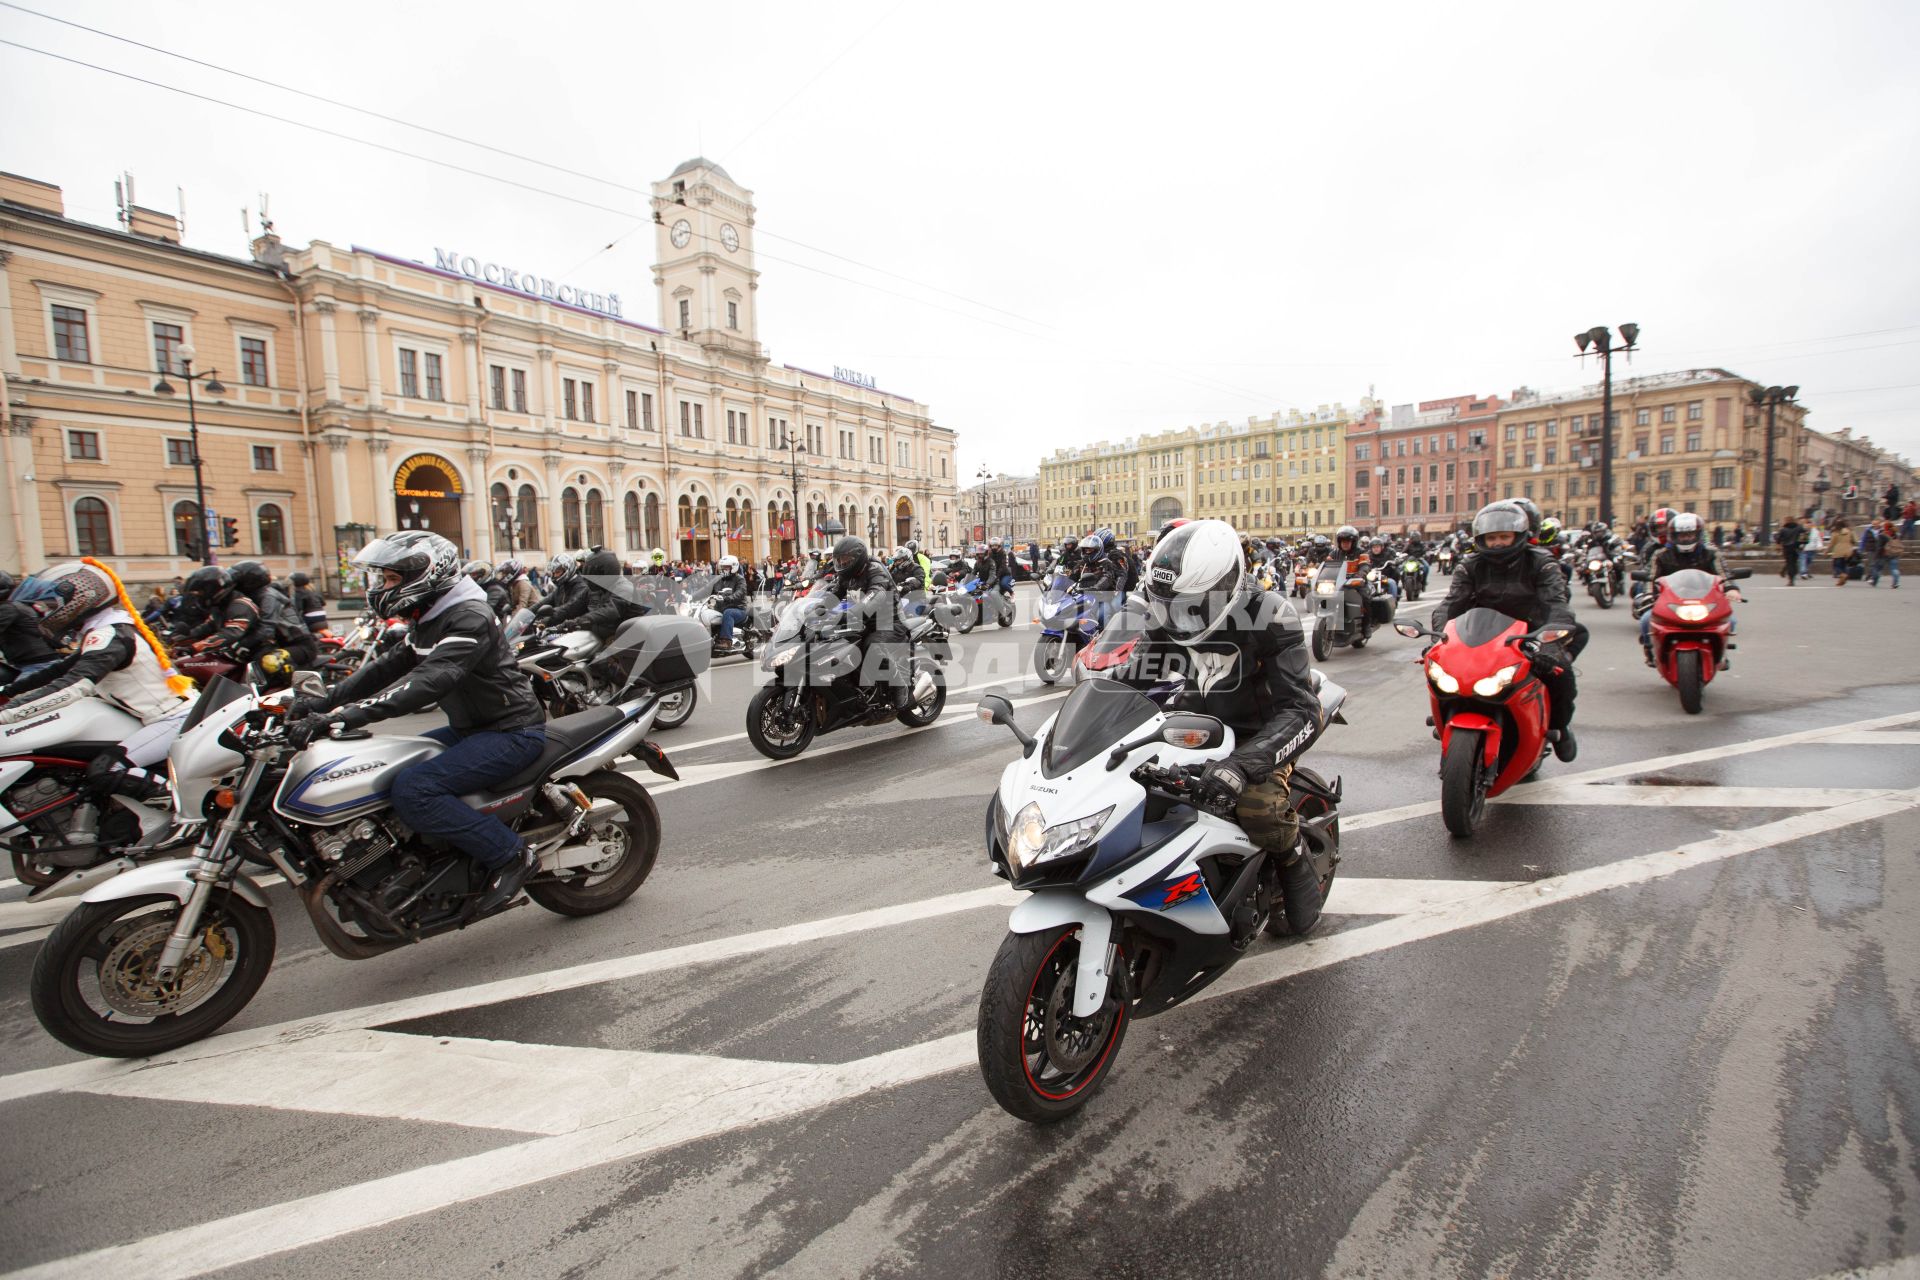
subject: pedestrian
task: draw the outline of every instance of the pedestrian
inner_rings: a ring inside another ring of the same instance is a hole
[[[1746,539],[1746,532],[1743,524],[1737,524],[1732,536],[1732,546],[1737,549]]]
[[[1890,482],[1883,495],[1881,515],[1883,519],[1895,519],[1899,517],[1901,507],[1900,500],[1900,491],[1897,485]]]
[[[1806,539],[1805,531],[1794,516],[1789,515],[1774,536],[1782,554],[1782,575],[1789,586],[1794,585],[1798,577],[1801,560],[1801,552]]]
[[[1804,579],[1811,579],[1811,565],[1815,557],[1827,548],[1828,544],[1825,534],[1817,523],[1810,523],[1807,539],[1801,550],[1800,576]]]
[[[1832,567],[1836,586],[1842,586],[1846,583],[1849,561],[1853,552],[1853,544],[1851,530],[1844,517],[1836,517],[1830,528],[1828,536],[1829,546],[1832,556]]]
[[[1902,523],[1900,529],[1900,536],[1904,539],[1912,539],[1915,535],[1917,526],[1920,526],[1920,505],[1910,498],[1905,504],[1902,510]]]
[[[1872,563],[1872,575],[1875,586],[1882,571],[1888,573],[1891,579],[1891,589],[1898,589],[1901,577],[1899,562],[1902,546],[1898,533],[1891,519],[1882,521],[1876,559]]]
[[[1725,531],[1722,525],[1716,524],[1713,529],[1711,536],[1713,544],[1717,549],[1725,546]]]

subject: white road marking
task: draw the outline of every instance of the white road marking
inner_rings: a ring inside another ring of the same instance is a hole
[[[1920,732],[1883,732],[1855,732],[1836,735],[1826,741],[1853,745],[1920,745]]]
[[[1500,802],[1521,805],[1596,805],[1620,807],[1697,808],[1826,808],[1881,794],[1881,788],[1827,788],[1712,786],[1635,786],[1600,783],[1559,783],[1526,785],[1498,798]]]
[[[101,1274],[138,1274],[146,1280],[196,1276],[617,1161],[631,1160],[694,1140],[738,1130],[973,1065],[976,1050],[974,1033],[964,1032],[845,1064],[790,1064],[782,1074],[741,1084],[722,1078],[696,1096],[678,1095],[656,1108],[646,1086],[635,1091],[641,1108],[574,1132],[535,1139],[56,1260],[11,1273],[19,1278],[92,1277]],[[1901,814],[1920,804],[1918,790],[1890,791],[1865,799],[1550,879],[1506,887],[1421,909],[1382,923],[1264,952],[1245,961],[1194,1000],[1208,1000],[1357,958],[1605,891],[1643,884],[1806,837]]]

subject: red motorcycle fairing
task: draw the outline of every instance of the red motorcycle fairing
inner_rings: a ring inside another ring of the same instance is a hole
[[[1657,667],[1668,684],[1678,684],[1678,654],[1691,650],[1701,652],[1700,675],[1702,685],[1711,682],[1719,668],[1732,627],[1733,608],[1719,579],[1703,570],[1684,570],[1657,580],[1649,633]],[[1679,614],[1682,608],[1692,611],[1705,610],[1704,616],[1688,620]]]
[[[1512,643],[1529,632],[1526,622],[1478,608],[1447,623],[1443,637],[1422,658],[1423,669],[1437,662],[1457,683],[1457,692],[1445,693],[1429,678],[1427,682],[1434,723],[1440,736],[1443,760],[1455,730],[1480,732],[1484,759],[1489,770],[1500,770],[1485,792],[1490,797],[1500,794],[1526,777],[1537,767],[1546,748],[1550,709],[1546,687],[1532,671],[1531,660]],[[1489,694],[1473,693],[1475,683],[1497,677],[1498,673],[1512,664],[1520,668],[1502,690]]]

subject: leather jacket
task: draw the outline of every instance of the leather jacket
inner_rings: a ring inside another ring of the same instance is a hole
[[[747,610],[749,600],[748,589],[744,577],[738,573],[725,573],[711,581],[709,590],[715,601],[715,608]]]
[[[1544,550],[1528,545],[1514,558],[1502,560],[1477,551],[1456,566],[1446,600],[1437,613],[1436,628],[1475,608],[1488,608],[1526,622],[1531,630],[1553,623],[1574,625],[1567,579],[1557,562]]]
[[[323,710],[355,704],[376,720],[422,711],[437,705],[443,710],[451,727],[461,732],[501,731],[541,725],[545,718],[527,675],[517,667],[514,654],[477,584],[464,576],[415,623],[406,642],[386,650],[332,690]]]
[[[832,586],[837,597],[850,603],[846,625],[848,631],[871,641],[903,640],[906,634],[897,609],[897,593],[892,575],[880,561],[869,558],[861,569],[836,574]]]
[[[1726,578],[1726,569],[1719,551],[1702,538],[1691,551],[1684,551],[1670,543],[1660,548],[1651,559],[1649,577],[1650,583],[1668,575],[1688,569],[1704,570],[1722,579]]]

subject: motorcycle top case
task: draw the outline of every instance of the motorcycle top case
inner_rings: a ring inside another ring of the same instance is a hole
[[[595,664],[624,686],[629,680],[643,680],[652,685],[666,687],[689,682],[706,671],[710,663],[712,640],[708,629],[691,618],[674,615],[659,615],[630,619],[620,625]]]
[[[1387,626],[1393,622],[1395,615],[1395,604],[1391,597],[1383,595],[1373,597],[1369,602],[1369,609],[1374,623]]]

